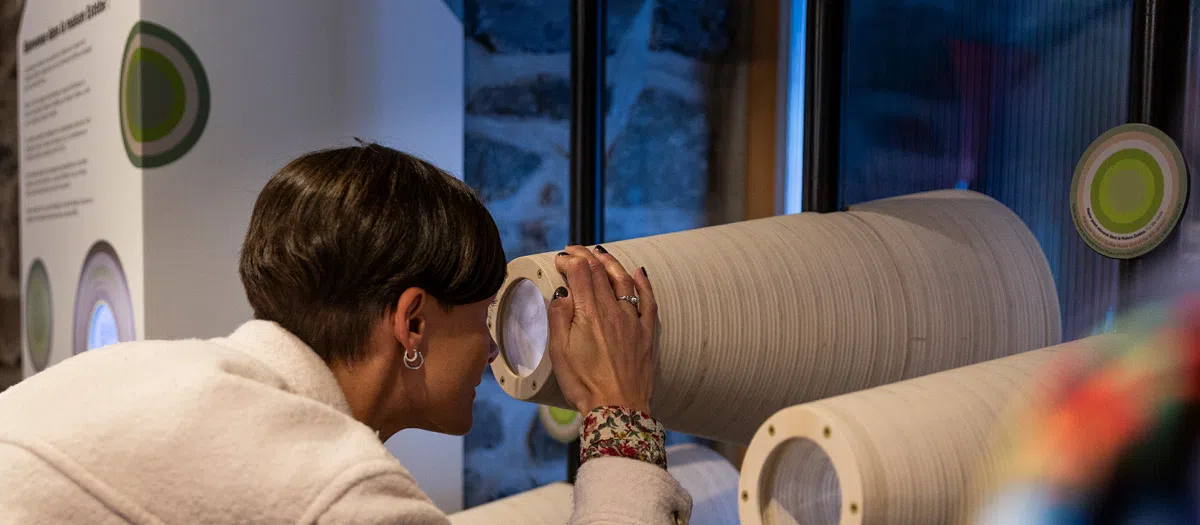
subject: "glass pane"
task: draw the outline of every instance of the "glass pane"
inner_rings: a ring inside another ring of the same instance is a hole
[[[726,0],[608,0],[608,25],[606,242],[727,222],[736,211],[711,194],[742,183],[720,175],[724,160],[736,135],[716,131],[732,111],[732,62],[737,3]],[[466,0],[462,7],[466,39],[466,139],[465,180],[480,192],[496,220],[509,258],[559,249],[568,242],[570,103],[570,1],[505,0]],[[536,406],[507,397],[489,372],[479,389],[474,408],[475,423],[465,442],[465,507],[469,508],[565,478],[567,446],[553,440],[538,421]],[[668,444],[694,440],[690,436],[669,433]]]
[[[734,71],[728,66],[734,62],[733,37],[740,19],[739,3],[726,0],[609,0],[610,54],[606,67],[609,98],[605,133],[608,146],[605,197],[605,241],[615,241],[695,228],[727,221],[724,203],[711,197],[726,184],[739,181],[722,180],[728,170],[719,169],[726,146],[742,130],[724,123],[731,100]]]
[[[1193,117],[1200,114],[1200,1],[1193,0],[1190,5],[1190,35],[1187,59],[1184,95],[1183,128],[1178,144],[1191,171],[1189,204],[1179,226],[1183,257],[1181,267],[1195,272],[1200,266],[1200,204],[1200,177],[1195,177],[1195,171],[1200,164],[1200,119]]]
[[[1012,208],[1028,225],[1041,244],[1056,278],[1063,310],[1065,339],[1088,335],[1103,320],[1117,298],[1117,263],[1093,252],[1079,237],[1069,216],[1069,187],[1075,165],[1089,143],[1109,128],[1126,122],[1132,0],[1052,0],[1000,2],[931,2],[915,0],[858,0],[847,3],[841,140],[842,200],[846,205],[890,196],[946,188],[967,188],[989,194]]]
[[[560,248],[568,242],[569,126],[571,96],[569,80],[569,2],[546,3],[467,0],[464,4],[466,106],[464,180],[479,192],[496,220],[509,259]],[[538,422],[536,406],[510,397],[500,388],[491,372],[486,372],[474,403],[474,423],[464,442],[464,505],[465,509],[565,479],[566,446],[553,441]]]

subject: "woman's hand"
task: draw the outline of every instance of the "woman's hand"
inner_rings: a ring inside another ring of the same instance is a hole
[[[556,379],[566,399],[582,413],[587,414],[597,407],[615,405],[649,413],[654,379],[653,342],[657,316],[657,306],[651,285],[644,270],[637,271],[631,276],[614,257],[598,246],[595,253],[581,246],[570,246],[556,258],[556,268],[566,277],[567,287],[558,289],[549,307],[550,332],[549,349]],[[617,300],[621,296],[639,297],[638,307],[625,300]]]

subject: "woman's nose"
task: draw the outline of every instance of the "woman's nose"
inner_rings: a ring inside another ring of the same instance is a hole
[[[491,340],[489,349],[488,360],[489,364],[493,362],[499,355],[499,348],[495,341]]]

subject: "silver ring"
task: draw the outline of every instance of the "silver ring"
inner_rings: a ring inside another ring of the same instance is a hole
[[[639,298],[635,296],[619,296],[616,300],[622,301],[626,301],[630,303],[636,307],[638,307],[639,303]]]

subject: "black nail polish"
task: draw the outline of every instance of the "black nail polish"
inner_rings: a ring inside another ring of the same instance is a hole
[[[646,267],[642,267],[641,270],[642,275],[648,279],[648,274],[646,269],[644,268]]]
[[[564,287],[558,287],[555,291],[552,298],[557,299],[564,298],[568,296],[568,290]]]
[[[564,251],[558,253],[557,256],[565,256],[570,255],[566,252]]]
[[[603,246],[599,245],[597,245],[595,249],[598,253],[605,254],[609,253],[608,252]]]

